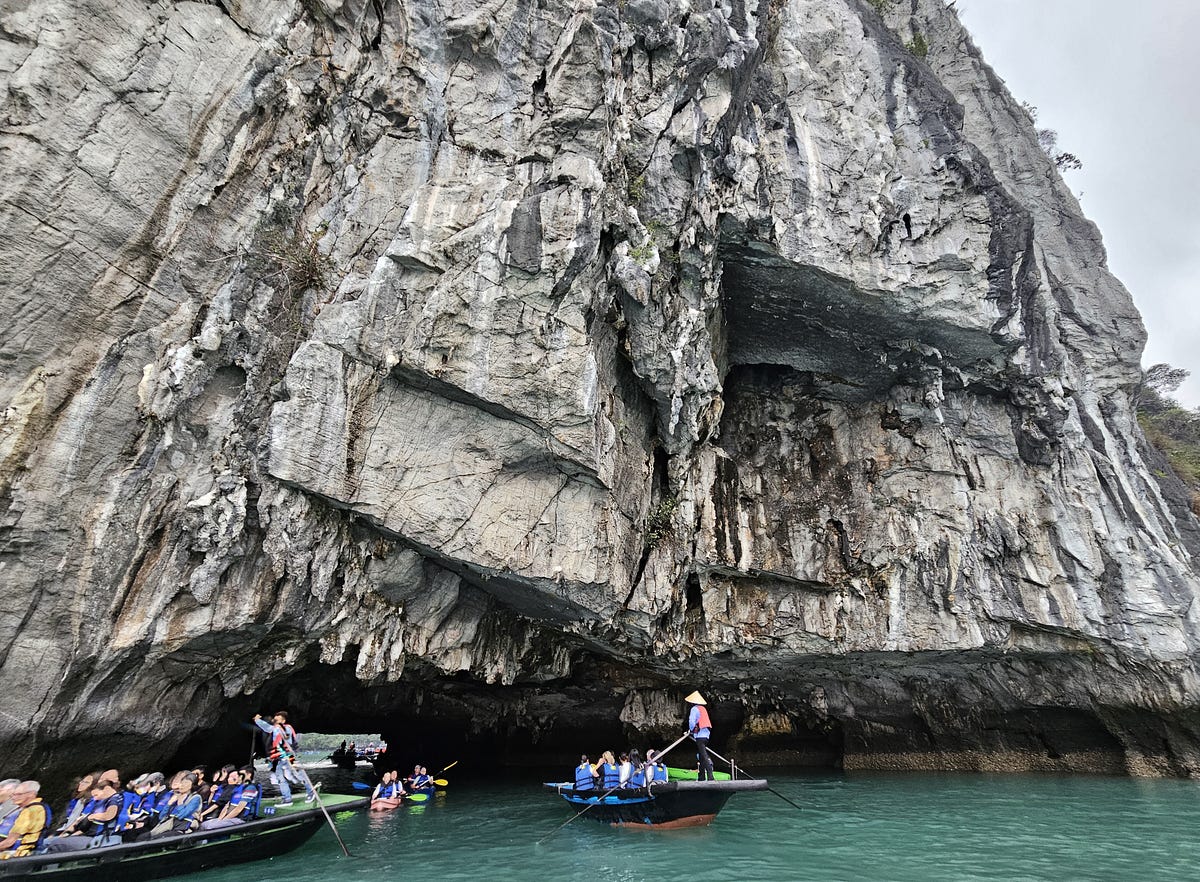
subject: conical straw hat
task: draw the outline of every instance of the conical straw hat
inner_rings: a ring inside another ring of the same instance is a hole
[[[706,705],[707,703],[698,691],[694,691],[684,699],[686,702],[691,704]]]

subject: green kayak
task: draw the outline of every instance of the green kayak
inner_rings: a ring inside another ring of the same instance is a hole
[[[668,767],[668,781],[693,781],[697,780],[698,772],[696,769],[684,769],[672,767]],[[719,772],[714,772],[715,781],[731,780],[731,776],[727,773]]]

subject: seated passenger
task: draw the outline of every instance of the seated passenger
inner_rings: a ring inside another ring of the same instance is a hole
[[[426,767],[421,766],[419,770],[420,787],[430,787],[433,783],[433,779],[427,772]]]
[[[645,771],[646,765],[641,760],[640,755],[636,749],[632,749],[629,753],[629,760],[633,768],[632,773],[625,786],[632,788],[640,788],[645,786]]]
[[[7,779],[0,782],[0,839],[6,837],[14,824],[20,812],[21,807],[17,803],[13,797],[15,788],[22,782],[18,779]]]
[[[202,804],[208,800],[209,795],[211,788],[211,784],[207,779],[207,767],[204,765],[198,765],[191,770],[191,774],[196,777],[196,783],[193,791],[200,796]]]
[[[0,824],[12,814],[15,820],[15,814],[19,809],[12,797],[13,791],[16,786],[21,783],[19,779],[7,779],[0,782]]]
[[[619,785],[624,788],[630,786],[629,784],[634,772],[634,766],[630,759],[629,754],[624,752],[620,754],[619,770],[618,774],[619,778]]]
[[[396,808],[405,795],[405,789],[399,777],[398,771],[392,770],[385,773],[372,794],[372,810],[383,810]]]
[[[647,782],[666,782],[668,779],[668,773],[665,764],[658,761],[658,755],[656,751],[652,749],[648,749],[645,777]]]
[[[45,841],[46,850],[51,853],[79,851],[94,845],[113,845],[121,842],[120,837],[115,835],[117,817],[122,807],[123,799],[114,786],[112,780],[102,775],[91,791],[91,800],[86,804],[80,817],[66,828],[60,835],[50,837]]]
[[[410,789],[414,789],[418,786],[416,782],[419,779],[421,770],[421,766],[419,764],[414,766],[413,772],[403,780],[405,784],[409,785]]]
[[[603,760],[600,769],[601,787],[607,791],[617,789],[621,787],[620,768],[615,761],[610,751],[606,751],[602,756]]]
[[[203,821],[200,825],[200,830],[211,830],[235,826],[253,820],[256,816],[260,800],[260,792],[257,784],[244,781],[241,770],[235,770],[227,774],[228,799],[217,816]]]
[[[151,832],[150,836],[176,835],[188,832],[194,828],[196,816],[201,808],[202,800],[197,790],[198,778],[189,772],[177,777],[177,783],[160,816],[160,822]]]
[[[595,781],[593,774],[593,769],[587,756],[583,755],[580,763],[575,769],[575,777],[574,790],[579,791],[593,790]]]
[[[97,778],[97,773],[90,773],[80,778],[67,805],[65,816],[58,832],[63,832],[80,818],[84,808],[92,798],[90,792]]]
[[[7,829],[0,839],[0,860],[30,855],[41,846],[51,824],[51,812],[39,797],[40,785],[35,781],[25,781],[17,784],[12,790],[10,798],[17,808],[11,823],[7,824]]]
[[[219,817],[221,812],[229,802],[232,794],[233,785],[229,784],[230,772],[223,770],[217,773],[220,779],[219,783],[214,781],[207,799],[202,800],[202,806],[196,817],[201,824],[207,819]],[[240,779],[240,775],[235,772],[234,777]]]

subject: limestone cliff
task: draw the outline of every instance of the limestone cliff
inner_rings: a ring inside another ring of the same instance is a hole
[[[1144,333],[1127,291],[1107,271],[1100,237],[1037,144],[1032,124],[940,0],[215,0],[16,0],[3,5],[0,253],[5,333],[0,354],[0,692],[0,751],[22,765],[68,768],[117,749],[151,763],[266,700],[288,700],[313,725],[346,721],[548,746],[605,723],[634,736],[676,729],[677,696],[698,685],[714,695],[720,734],[746,753],[859,766],[1108,769],[1174,774],[1200,770],[1197,670],[1200,524],[1148,459],[1131,409]]]

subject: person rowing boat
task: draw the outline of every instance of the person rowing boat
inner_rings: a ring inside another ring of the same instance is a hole
[[[260,714],[255,715],[253,721],[258,728],[270,735],[269,760],[278,764],[277,781],[282,797],[277,805],[285,807],[292,805],[292,795],[291,784],[302,785],[306,791],[305,803],[312,803],[316,798],[316,793],[306,776],[300,776],[294,765],[299,744],[299,737],[293,727],[289,724],[286,711],[278,711],[273,716],[271,723],[267,723]]]

